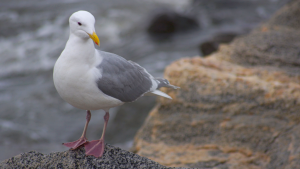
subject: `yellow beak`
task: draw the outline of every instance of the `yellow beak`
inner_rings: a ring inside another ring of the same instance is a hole
[[[94,31],[92,35],[90,34],[88,34],[91,39],[99,46],[100,46],[100,42],[98,37]]]

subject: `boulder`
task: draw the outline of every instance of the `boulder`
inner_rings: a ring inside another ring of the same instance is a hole
[[[0,163],[0,168],[6,169],[27,168],[43,169],[48,168],[62,169],[66,168],[71,169],[77,169],[108,168],[122,168],[126,169],[131,168],[143,168],[147,169],[149,168],[162,169],[167,168],[153,161],[146,158],[121,149],[110,145],[106,144],[104,155],[100,158],[96,158],[92,156],[86,156],[84,148],[82,147],[77,150],[70,150],[62,152],[58,152],[47,155],[42,154],[35,151],[32,151],[18,155],[9,159],[5,160]]]
[[[294,0],[281,9],[267,22],[245,36],[236,38],[232,43],[220,46],[219,51],[205,58],[197,57],[180,59],[167,67],[165,71],[165,76],[173,85],[180,86],[179,90],[162,89],[174,99],[172,100],[159,98],[157,105],[150,113],[142,127],[136,135],[132,150],[140,155],[151,159],[163,165],[173,167],[218,168],[242,168],[267,168],[271,169],[282,168],[300,168],[300,28],[300,0]]]
[[[154,14],[150,20],[149,24],[147,28],[147,32],[152,36],[156,38],[159,38],[160,36],[167,37],[175,34],[176,33],[189,31],[198,28],[199,26],[197,22],[193,17],[168,9],[163,9],[155,11],[154,10]]]
[[[233,32],[222,32],[224,33],[219,33],[215,35],[211,38],[203,42],[199,45],[199,49],[203,56],[205,56],[209,55],[218,50],[220,44],[228,43],[232,41],[238,34]]]

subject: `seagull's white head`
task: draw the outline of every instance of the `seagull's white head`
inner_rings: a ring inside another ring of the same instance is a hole
[[[94,28],[95,20],[94,16],[90,13],[86,11],[77,11],[71,15],[69,19],[70,31],[75,35],[81,38],[90,38],[98,45],[100,45],[100,42],[98,37],[95,32],[95,26]]]

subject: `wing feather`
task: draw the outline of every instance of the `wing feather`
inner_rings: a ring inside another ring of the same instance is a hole
[[[117,55],[107,52],[99,51],[103,59],[101,63],[96,68],[101,69],[102,75],[96,82],[99,89],[105,94],[118,99],[124,102],[130,102],[134,101],[150,90],[152,86],[151,76],[146,71],[142,69],[135,63],[130,61],[130,62],[123,58]]]

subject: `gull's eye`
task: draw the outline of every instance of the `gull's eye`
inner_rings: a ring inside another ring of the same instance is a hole
[[[78,25],[81,26],[82,25],[81,22],[78,22]]]

